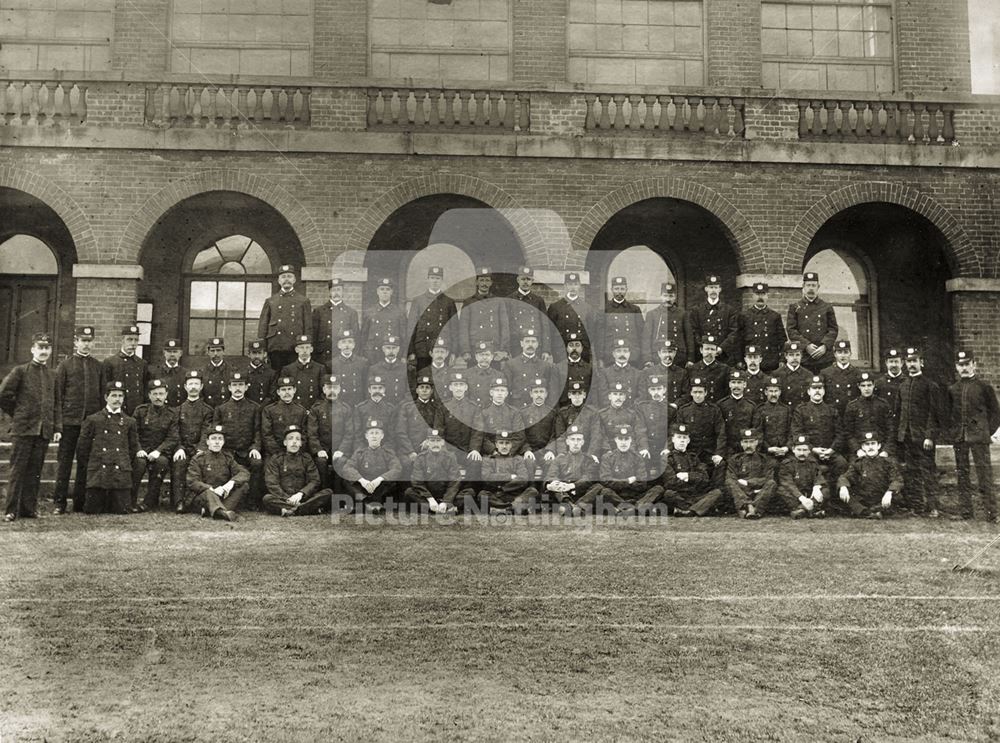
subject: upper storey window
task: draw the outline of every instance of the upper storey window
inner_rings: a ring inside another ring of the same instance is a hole
[[[705,82],[705,24],[703,3],[699,0],[569,0],[569,81],[596,84],[660,85],[699,86]]]
[[[504,81],[510,79],[511,47],[510,0],[452,0],[448,3],[430,2],[426,0],[369,0],[370,44],[370,75],[383,78],[412,78],[434,80]]]
[[[113,0],[0,0],[0,71],[60,70],[89,71],[109,70],[111,66],[111,40],[113,29]]]
[[[306,76],[311,74],[311,54],[313,34],[312,0],[255,0],[251,2],[229,2],[217,0],[174,0],[171,18],[171,71],[214,74],[273,75]]]
[[[792,90],[893,92],[894,86],[894,66],[892,8],[892,0],[796,0],[796,2],[764,2],[762,6],[762,74],[765,87]]]

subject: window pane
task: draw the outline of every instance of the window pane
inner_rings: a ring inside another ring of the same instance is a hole
[[[619,253],[612,261],[609,267],[605,282],[605,293],[610,294],[611,279],[616,276],[624,276],[628,283],[627,297],[633,301],[641,303],[660,303],[660,285],[665,282],[675,283],[675,278],[663,259],[647,246],[641,245],[631,247]]]
[[[204,273],[209,274],[216,273],[223,262],[223,260],[216,247],[213,246],[200,252],[196,257],[191,270],[195,273]]]
[[[247,273],[252,274],[271,274],[272,270],[271,263],[262,247],[256,243],[252,243],[246,253],[242,260],[243,265]]]
[[[251,242],[251,239],[242,235],[234,235],[218,240],[216,244],[223,257],[228,261],[233,261],[240,262],[243,256]]]
[[[221,317],[242,317],[244,309],[245,285],[243,282],[224,281],[218,283],[218,315]]]
[[[243,341],[244,321],[241,319],[224,319],[220,318],[217,323],[216,334],[224,339],[227,351],[227,354],[240,354],[244,344]]]
[[[188,355],[205,355],[207,339],[215,335],[215,323],[214,319],[191,319],[189,323],[188,344]]]
[[[244,343],[240,351],[241,354],[246,352],[246,345],[249,341],[257,339],[257,320],[247,320],[244,324]]]
[[[191,281],[190,302],[191,316],[195,318],[200,317],[214,317],[216,310],[216,282],[198,281]]]
[[[218,273],[225,275],[242,275],[245,273],[245,269],[241,263],[234,261],[228,261],[220,267]]]
[[[262,282],[246,283],[246,303],[245,316],[249,318],[259,319],[262,309],[263,303],[271,295],[271,284]]]
[[[42,241],[32,236],[20,234],[12,237],[0,244],[0,274],[16,274],[53,275],[58,273],[58,265],[55,257],[50,248]]]

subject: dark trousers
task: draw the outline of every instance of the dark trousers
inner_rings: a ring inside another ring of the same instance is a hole
[[[773,480],[758,489],[746,488],[737,483],[727,485],[730,496],[737,511],[741,511],[752,505],[757,512],[764,513],[777,494],[777,485]]]
[[[262,501],[264,510],[280,516],[282,509],[294,509],[294,515],[298,516],[319,514],[324,510],[328,510],[332,507],[333,493],[332,489],[323,489],[302,500],[297,507],[282,495],[270,494],[264,495]]]
[[[661,485],[655,485],[644,494],[638,503],[640,511],[648,509],[657,503],[663,502],[672,509],[692,512],[700,516],[705,516],[717,506],[723,495],[721,490],[717,488],[690,490],[669,489]]]
[[[223,509],[231,511],[236,511],[247,492],[248,484],[236,484],[224,499],[211,490],[200,493],[194,494],[191,500],[190,510],[195,513],[200,513],[207,517],[213,517],[218,510]]]
[[[781,505],[783,510],[790,512],[803,507],[799,498],[802,496],[812,499],[812,492],[811,488],[808,492],[802,492],[790,485],[779,485],[776,492],[777,500]],[[830,497],[828,487],[822,487],[823,499],[822,503],[815,503],[814,509],[825,510],[830,504]],[[771,510],[777,510],[775,507]]]
[[[968,518],[974,517],[974,496],[978,490],[987,519],[994,519],[997,515],[997,506],[994,489],[990,447],[988,443],[956,443],[954,447],[958,486],[962,516]],[[972,488],[970,462],[970,453],[976,469],[977,489]]]
[[[7,498],[5,506],[5,513],[17,516],[34,516],[36,512],[41,473],[49,440],[40,436],[13,436]]]
[[[53,498],[55,506],[66,509],[69,492],[69,481],[74,459],[75,457],[77,461],[76,475],[73,491],[74,510],[82,511],[85,498],[86,486],[86,474],[89,457],[82,457],[76,452],[81,426],[64,426],[58,446],[56,483]]]
[[[138,494],[143,476],[148,474],[147,488],[143,501],[143,505],[146,510],[153,510],[159,507],[160,496],[164,480],[167,474],[171,469],[170,455],[162,454],[155,460],[137,457],[133,462],[132,479],[132,488],[130,496],[131,507],[135,508],[138,503]]]
[[[250,474],[247,493],[243,504],[245,508],[250,508],[255,510],[260,508],[265,489],[263,474],[263,457],[260,459],[253,459],[246,455],[237,454],[236,452],[230,451],[237,463],[247,468]]]
[[[293,362],[297,359],[297,355],[294,350],[281,351],[275,350],[268,350],[268,358],[270,366],[277,371],[280,372],[282,368]]]
[[[84,505],[84,513],[91,515],[105,513],[128,514],[131,500],[131,488],[111,489],[88,487]]]
[[[171,492],[170,497],[171,507],[180,511],[183,507],[184,499],[187,489],[186,476],[190,459],[194,456],[195,450],[192,448],[185,459],[177,461],[171,459]]]
[[[938,508],[935,454],[933,447],[930,451],[923,449],[923,440],[907,437],[898,447],[904,470],[905,487],[903,491],[904,505],[919,514]]]
[[[393,482],[383,482],[376,489],[374,493],[370,493],[366,490],[357,482],[346,482],[346,488],[354,503],[354,509],[357,511],[362,509],[365,504],[375,504],[382,505],[396,493],[396,484]]]

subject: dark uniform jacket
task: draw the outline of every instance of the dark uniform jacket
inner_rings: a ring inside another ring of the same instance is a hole
[[[445,421],[444,416],[444,408],[441,402],[432,398],[426,403],[416,400],[408,400],[401,405],[396,416],[396,452],[401,456],[407,456],[412,453],[419,453],[421,444],[426,438],[429,429],[443,430]]]
[[[296,336],[310,333],[312,322],[312,314],[310,302],[307,298],[293,290],[287,293],[279,291],[265,300],[258,323],[258,337],[267,340],[267,351],[294,351]]]
[[[587,390],[591,389],[592,382],[594,375],[592,364],[582,359],[574,361],[567,359],[557,364],[554,379],[557,383],[557,389],[561,380],[565,380],[560,391],[560,404],[568,403],[568,392],[573,382],[578,382]]]
[[[836,408],[826,402],[814,403],[810,401],[799,406],[792,412],[791,427],[791,438],[787,445],[791,447],[795,438],[803,435],[807,437],[811,447],[831,448],[840,451],[843,445],[841,420]]]
[[[598,412],[585,403],[580,407],[575,407],[570,403],[562,406],[558,409],[554,425],[554,435],[558,438],[556,451],[567,451],[564,439],[570,427],[576,425],[584,435],[583,453],[599,454],[603,452],[602,424]]]
[[[643,400],[636,405],[636,409],[643,421],[647,436],[650,453],[655,457],[666,448],[668,436],[668,405],[666,401]]]
[[[664,468],[661,483],[667,491],[682,493],[699,493],[706,489],[709,479],[706,466],[698,459],[697,455],[689,450],[681,452],[671,448],[661,459]],[[678,473],[688,472],[688,481],[685,482],[677,478]]]
[[[322,387],[323,378],[329,376],[324,365],[314,360],[310,360],[306,365],[297,360],[282,368],[279,377],[289,377],[295,382],[296,390],[294,400],[308,410],[318,400],[323,398]]]
[[[638,454],[634,446],[624,453],[616,448],[604,454],[601,458],[599,473],[601,483],[619,493],[628,492],[634,493],[644,489],[644,484],[649,478],[648,472],[649,466],[648,462]],[[631,477],[637,477],[637,482],[630,484],[626,481]]]
[[[11,436],[35,436],[51,439],[54,433],[62,432],[62,405],[56,381],[56,374],[45,364],[39,364],[32,361],[13,368],[0,384],[0,409],[12,417]]]
[[[163,456],[170,457],[174,453],[179,443],[179,414],[177,409],[166,406],[158,407],[150,403],[138,406],[133,416],[136,424],[139,448],[147,452],[159,451]]]
[[[449,379],[452,369],[446,363],[438,367],[432,363],[416,371],[410,379],[411,388],[413,391],[413,395],[407,395],[404,400],[415,398],[416,379],[420,377],[427,376],[432,379],[433,395],[437,400],[444,400],[450,397],[449,383]],[[373,375],[369,374],[369,378]]]
[[[793,370],[785,363],[774,374],[781,384],[781,402],[788,406],[793,410],[809,400],[808,391],[812,375],[807,368],[801,365]]]
[[[396,426],[397,406],[384,397],[381,402],[376,403],[370,398],[364,400],[356,405],[353,410],[353,440],[351,446],[343,451],[347,453],[367,446],[365,435],[368,421],[375,420],[382,424],[384,433],[383,446],[396,450],[397,443]]]
[[[896,401],[898,397],[901,384],[907,377],[905,371],[893,377],[886,373],[881,379],[876,382],[876,388],[875,395],[882,399],[888,404],[891,413],[895,418],[896,410]]]
[[[204,448],[207,436],[213,420],[214,411],[200,399],[193,401],[185,400],[178,408],[179,443],[189,457],[193,454],[197,448]]]
[[[413,299],[410,305],[407,325],[410,341],[409,349],[403,348],[403,352],[423,358],[430,358],[430,352],[439,337],[443,337],[451,354],[458,353],[458,321],[450,322],[458,313],[455,301],[441,290],[435,295],[428,291]]]
[[[475,418],[481,409],[466,396],[460,400],[452,398],[444,402],[445,423],[443,433],[446,442],[460,451],[466,453],[470,451],[470,445]]]
[[[104,385],[102,363],[93,357],[74,354],[60,363],[55,372],[55,384],[58,389],[62,404],[62,426],[81,426],[85,418],[104,407],[105,403],[103,395]]]
[[[706,399],[710,402],[717,403],[729,395],[729,387],[728,383],[731,367],[720,361],[716,360],[710,365],[706,365],[702,359],[693,364],[688,370],[688,382],[689,388],[692,381],[697,378],[702,380],[706,387]]]
[[[866,456],[856,459],[838,480],[838,487],[848,487],[852,498],[868,505],[879,503],[886,491],[899,492],[903,485],[900,467],[894,458],[879,456],[872,457]]]
[[[788,447],[791,432],[791,419],[792,411],[789,406],[779,403],[764,402],[755,409],[751,427],[761,435],[761,449],[766,450],[773,447]]]
[[[608,403],[608,394],[615,389],[615,384],[621,384],[626,396],[626,402],[634,402],[643,396],[644,390],[645,376],[641,370],[630,364],[621,366],[616,363],[611,363],[600,368],[598,378],[597,398],[602,405]]]
[[[261,434],[261,406],[245,397],[238,401],[230,399],[215,408],[213,420],[213,425],[224,425],[225,435],[225,450],[233,452],[238,456],[243,457],[247,456],[250,450],[255,449],[262,454],[264,453]]]
[[[861,372],[856,367],[849,365],[843,369],[836,363],[820,371],[820,375],[823,379],[826,392],[824,401],[835,406],[839,413],[843,414],[849,402],[859,397],[860,393],[858,386],[860,380]]]
[[[312,458],[301,448],[296,454],[282,451],[268,458],[264,471],[265,486],[268,494],[278,496],[286,499],[301,491],[304,499],[308,499],[320,486],[320,478],[318,470]]]
[[[729,453],[741,452],[741,432],[752,427],[754,414],[756,409],[754,405],[744,397],[737,400],[731,395],[716,404],[722,413],[726,429],[727,449]]]
[[[362,478],[371,480],[381,476],[387,482],[395,481],[401,474],[402,470],[399,460],[391,450],[383,446],[376,448],[366,446],[355,451],[343,468],[342,474],[345,480],[352,482],[358,482]]]
[[[345,457],[354,450],[355,434],[353,412],[347,404],[340,400],[328,400],[324,399],[315,403],[308,412],[307,423],[309,451],[315,456],[321,451],[325,451],[331,458],[334,452],[341,451]]]
[[[368,363],[366,359],[354,353],[349,357],[345,357],[342,353],[338,353],[333,356],[329,365],[331,374],[336,375],[341,385],[340,399],[352,406],[365,399],[367,387],[367,375]]]
[[[627,425],[632,429],[632,450],[637,452],[650,449],[644,419],[635,408],[627,405],[618,408],[608,405],[600,410],[598,416],[601,427],[601,440],[606,450],[615,450],[615,437],[617,429]]]
[[[506,403],[499,405],[489,403],[480,410],[476,417],[474,424],[474,429],[470,442],[471,449],[486,455],[491,454],[495,449],[494,442],[498,433],[508,431],[511,435],[512,447],[511,451],[515,453],[522,453],[525,449],[526,445],[523,419],[519,411]]]
[[[747,490],[758,490],[774,480],[775,460],[758,451],[750,453],[741,451],[727,458],[726,483],[729,488],[744,488],[737,480],[743,479],[747,481]]]
[[[209,407],[214,408],[226,401],[229,397],[228,385],[234,369],[224,360],[216,365],[210,361],[203,366],[201,370],[203,385],[200,397]]]
[[[507,305],[508,301],[490,295],[482,296],[477,293],[463,303],[460,319],[459,353],[473,355],[477,344],[484,341],[490,344],[494,353],[508,350],[510,343],[510,329]]]
[[[530,400],[530,390],[536,377],[542,379],[551,396],[556,388],[557,384],[555,380],[555,368],[552,362],[543,360],[539,352],[530,358],[520,354],[506,361],[502,366],[502,372],[509,384],[511,402],[524,404]]]
[[[573,484],[577,493],[584,494],[598,478],[599,463],[596,458],[584,450],[577,454],[573,454],[567,451],[560,453],[546,467],[545,479],[549,482],[557,480]]]
[[[648,390],[651,378],[657,377],[660,383],[666,386],[666,399],[668,403],[676,407],[690,400],[689,395],[689,377],[687,369],[677,364],[666,365],[658,361],[651,366],[644,370],[647,392],[644,396],[648,397]]]
[[[481,477],[485,491],[504,493],[511,495],[520,495],[534,479],[534,464],[527,462],[522,456],[512,453],[503,457],[499,452],[495,452],[483,459]]]
[[[134,409],[147,400],[148,371],[146,362],[137,355],[128,356],[120,352],[105,359],[103,363],[103,379],[104,383],[118,381],[123,384],[125,393],[123,409],[127,414],[131,414]]]
[[[949,387],[951,431],[953,442],[961,444],[989,444],[991,435],[1000,427],[1000,410],[994,388],[976,377],[960,378]]]
[[[689,310],[688,317],[696,349],[700,349],[701,344],[706,336],[713,335],[721,348],[721,358],[735,362],[738,358],[739,351],[737,347],[738,319],[737,311],[721,300],[713,306],[705,300],[697,304]]]
[[[364,315],[361,334],[362,341],[361,350],[370,358],[379,358],[382,354],[382,343],[390,336],[397,338],[402,346],[406,324],[406,317],[403,309],[395,300],[384,306],[376,301]]]
[[[833,345],[838,336],[839,330],[833,306],[819,297],[810,302],[804,298],[790,305],[787,314],[787,332],[789,340],[802,343],[803,365],[808,365],[813,368],[820,368],[828,365],[834,361]],[[812,359],[806,349],[808,344],[822,345],[826,346],[826,353],[818,359]]]
[[[269,404],[274,401],[274,383],[277,378],[277,371],[265,363],[255,367],[250,363],[246,370],[248,386],[245,396],[263,406]]]
[[[492,382],[501,374],[497,368],[491,365],[485,368],[476,365],[468,368],[465,373],[468,384],[467,397],[480,407],[491,404],[489,392]]]
[[[409,398],[408,369],[406,362],[398,356],[396,362],[388,363],[383,356],[381,361],[373,364],[369,367],[368,376],[379,376],[386,388],[385,397],[387,401],[396,405]]]
[[[602,358],[606,359],[610,358],[612,349],[617,339],[625,339],[631,351],[630,364],[641,364],[643,332],[643,316],[639,307],[628,300],[617,302],[612,298],[608,298],[605,304],[604,313],[599,316],[600,324],[600,344],[598,350]]]
[[[79,458],[88,461],[87,472],[87,487],[99,489],[129,489],[132,485],[132,468],[139,446],[135,419],[121,412],[113,413],[105,408],[87,417],[82,427],[77,449]]]
[[[188,370],[179,364],[171,367],[164,363],[149,366],[149,379],[160,379],[168,391],[166,405],[173,408],[177,407],[188,397],[184,388],[185,376]]]
[[[680,407],[677,412],[675,420],[678,424],[684,424],[688,426],[690,434],[690,443],[687,451],[697,454],[704,452],[710,455],[724,456],[726,447],[725,426],[722,414],[717,405],[708,401],[698,404],[692,401]]]
[[[187,470],[187,492],[184,499],[185,505],[189,506],[195,496],[227,483],[231,480],[237,485],[249,483],[249,471],[237,462],[231,453],[224,450],[216,453],[206,450],[198,452],[191,460]]]
[[[887,403],[874,395],[869,398],[859,397],[853,400],[846,406],[842,421],[846,442],[847,451],[852,454],[859,450],[865,433],[871,431],[878,435],[878,439],[887,449],[891,449],[890,445],[894,440],[894,433],[891,429],[892,419],[891,413]]]
[[[422,451],[414,462],[411,477],[411,482],[414,487],[424,488],[436,496],[453,496],[458,490],[460,477],[459,466],[453,453],[444,450],[440,452]]]
[[[782,460],[778,469],[778,483],[781,487],[790,488],[800,495],[810,496],[815,486],[822,486],[826,484],[825,467],[811,455],[804,460],[799,460],[793,456]]]
[[[688,314],[676,306],[662,304],[647,313],[644,321],[642,351],[642,360],[656,364],[658,360],[657,350],[663,346],[663,339],[671,339],[678,351],[674,362],[682,366],[689,360],[694,360],[695,356],[694,338]]]
[[[565,347],[570,335],[575,333],[583,346],[585,357],[591,350],[591,345],[590,333],[598,330],[593,327],[594,321],[592,312],[583,298],[579,296],[574,300],[570,300],[566,297],[562,297],[554,301],[549,307],[547,313],[549,318],[560,336],[562,346]],[[554,337],[551,341],[556,342]]]
[[[538,455],[552,449],[554,442],[555,421],[557,413],[557,409],[545,403],[540,406],[530,404],[523,407],[521,413],[525,428],[525,438],[528,449]]]
[[[937,439],[939,418],[937,385],[925,376],[924,373],[916,376],[907,376],[900,386],[899,396],[896,403],[895,421],[897,441],[902,442],[908,439],[915,441],[932,440]]]
[[[284,434],[288,426],[295,424],[307,437],[307,410],[295,402],[285,403],[280,400],[264,407],[261,412],[261,434],[265,452],[269,456],[284,451]],[[308,447],[308,440],[304,440],[303,448]]]
[[[350,330],[353,336],[357,339],[360,329],[357,311],[342,301],[335,305],[330,300],[312,310],[312,332],[314,352],[315,356],[322,358],[336,352],[335,340],[341,338],[345,330]]]
[[[756,405],[763,404],[766,400],[766,386],[768,385],[771,375],[761,372],[754,374],[747,373],[746,380],[745,398]]]
[[[748,346],[755,346],[762,356],[761,368],[765,371],[772,371],[781,364],[783,346],[786,339],[785,327],[780,314],[768,306],[761,309],[752,306],[741,311],[738,316],[738,355],[742,359]]]
[[[520,340],[528,329],[534,330],[534,335],[539,339],[538,354],[551,353],[552,347],[551,326],[547,319],[547,307],[545,301],[537,294],[531,291],[526,294],[522,293],[519,289],[515,289],[507,304],[510,326],[512,353],[518,353],[520,349]]]

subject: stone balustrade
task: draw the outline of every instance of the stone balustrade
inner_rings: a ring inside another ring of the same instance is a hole
[[[514,91],[496,90],[409,88],[369,88],[367,95],[367,125],[369,130],[388,129],[456,129],[502,132],[528,132],[530,125],[530,94]]]
[[[585,96],[588,108],[584,126],[588,131],[597,130],[601,132],[686,133],[698,133],[742,137],[745,131],[744,116],[744,101],[740,98],[687,95],[593,94]]]
[[[156,126],[221,127],[239,128],[258,127],[309,127],[311,88],[302,86],[250,85],[224,85],[169,83],[151,83],[146,89],[145,123]]]
[[[800,100],[798,104],[799,112],[799,138],[805,140],[813,139],[843,142],[871,141],[920,144],[951,144],[956,141],[955,120],[955,105],[944,103],[900,101],[834,100]]]
[[[10,126],[32,126],[79,125],[87,121],[87,85],[55,80],[12,80],[8,81],[0,80],[0,115],[4,124]]]

